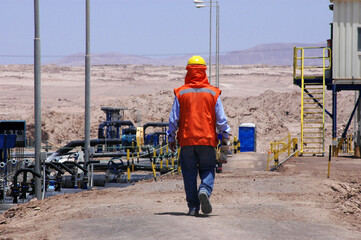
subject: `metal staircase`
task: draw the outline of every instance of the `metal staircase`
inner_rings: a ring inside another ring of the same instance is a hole
[[[301,130],[300,153],[303,155],[320,156],[324,156],[325,150],[325,106],[326,76],[326,70],[330,69],[331,65],[331,52],[330,48],[311,47],[305,48],[298,48],[294,47],[294,81],[300,80],[298,82],[302,92],[301,97]],[[305,51],[316,53],[318,49],[318,52],[322,50],[322,57],[314,56],[305,56]]]

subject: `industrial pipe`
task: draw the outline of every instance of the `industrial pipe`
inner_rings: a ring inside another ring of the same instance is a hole
[[[146,130],[149,127],[168,127],[169,125],[169,123],[163,122],[149,122],[151,123],[147,123],[143,125],[143,136],[145,140]]]
[[[104,133],[104,127],[107,126],[121,127],[122,126],[134,126],[134,124],[130,121],[104,121],[99,125],[98,132],[98,138],[101,139],[105,138]]]
[[[38,177],[40,180],[41,176],[41,175],[34,170],[29,168],[23,168],[18,170],[17,170],[14,175],[13,182],[12,194],[13,196],[13,203],[18,203],[18,197],[20,193],[19,190],[17,179],[19,174],[23,172],[30,172],[32,173],[34,177]]]
[[[72,141],[67,144],[63,147],[59,149],[54,153],[47,158],[47,161],[50,161],[56,158],[56,157],[64,155],[69,152],[76,147],[83,146],[84,144],[84,140],[75,140],[77,141]],[[99,144],[121,144],[121,140],[119,139],[94,139],[90,140],[90,146],[95,146]]]

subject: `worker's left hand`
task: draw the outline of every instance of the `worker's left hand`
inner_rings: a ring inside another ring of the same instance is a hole
[[[172,152],[175,152],[176,150],[176,142],[169,142],[169,147]]]

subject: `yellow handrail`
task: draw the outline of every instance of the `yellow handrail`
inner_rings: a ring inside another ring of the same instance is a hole
[[[325,140],[324,142],[325,134],[325,101],[326,83],[326,70],[330,69],[331,67],[331,49],[327,47],[323,49],[323,105],[322,103],[323,109],[322,108],[323,114],[322,113],[323,118],[323,152],[325,152]],[[325,56],[326,49],[328,52],[329,57],[327,59]],[[328,67],[324,66],[326,65],[326,60],[330,61],[329,62],[329,66]]]
[[[301,81],[301,122],[301,126],[300,153],[303,153],[304,149],[304,106],[304,102],[305,98],[304,98],[303,94],[305,90],[305,79],[312,79],[317,77],[315,76],[305,76],[305,69],[318,68],[322,68],[322,128],[322,136],[323,140],[322,151],[323,153],[325,150],[325,145],[324,141],[325,135],[325,103],[326,81],[326,71],[330,69],[332,65],[331,58],[331,49],[327,47],[300,47],[298,48],[294,47],[294,79],[300,79]],[[306,57],[305,54],[305,49],[322,49],[322,57],[314,57],[316,56]],[[305,59],[322,59],[322,66],[305,66]],[[300,75],[296,75],[298,70],[300,71]],[[298,65],[300,60],[300,66]]]
[[[280,140],[271,142],[269,147],[267,159],[267,164],[266,171],[270,170],[269,169],[270,161],[274,161],[274,165],[277,166],[279,163],[279,158],[281,154],[287,152],[289,156],[295,153],[296,158],[298,155],[298,145],[297,147],[298,139],[296,138],[292,138],[292,140],[289,132],[288,135],[284,138]],[[291,154],[291,149],[295,152]],[[270,156],[273,154],[273,157]],[[287,142],[284,141],[288,140],[287,141]]]

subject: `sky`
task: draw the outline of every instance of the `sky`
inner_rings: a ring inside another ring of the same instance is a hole
[[[173,55],[196,54],[209,54],[209,44],[210,8],[196,8],[192,0],[90,0],[90,49],[91,53],[107,53],[111,52],[152,57],[160,57]],[[332,20],[332,13],[328,7],[330,0],[217,0],[220,7],[220,52],[223,53],[250,48],[260,44],[296,42],[303,43],[318,43],[330,39],[330,28],[329,24]],[[42,62],[52,61],[61,57],[78,53],[85,52],[85,0],[40,0],[40,33]],[[34,0],[0,0],[0,64],[21,63],[32,63],[34,39]],[[212,13],[212,51],[215,51],[215,7]]]

